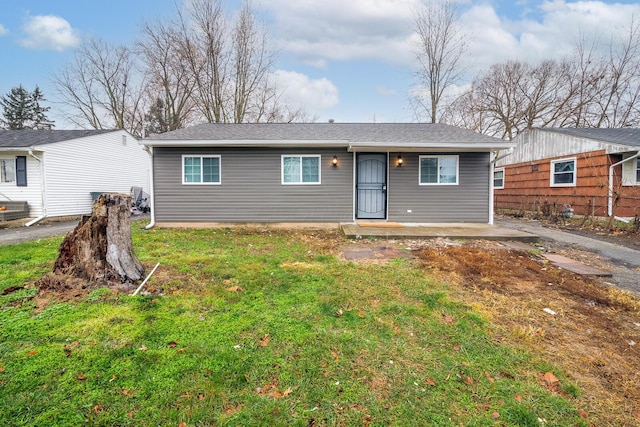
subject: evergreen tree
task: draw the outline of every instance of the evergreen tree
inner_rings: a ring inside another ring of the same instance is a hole
[[[146,121],[145,132],[146,135],[163,133],[173,129],[170,129],[169,121],[167,117],[168,113],[164,103],[162,99],[158,97],[155,102],[151,105],[147,114],[145,114],[145,123]]]
[[[43,129],[51,129],[54,125],[54,121],[48,119],[46,114],[50,109],[50,107],[42,107],[40,103],[46,101],[43,94],[38,86],[36,85],[35,89],[31,95],[32,96],[33,116],[32,120],[33,120],[32,128],[40,130]]]
[[[46,101],[43,94],[37,85],[35,89],[32,93],[28,92],[21,84],[17,87],[13,87],[7,95],[0,97],[0,105],[3,109],[3,117],[0,121],[2,128],[12,130],[35,129],[51,129],[54,122],[48,119],[46,114],[51,107],[42,107],[39,103]]]

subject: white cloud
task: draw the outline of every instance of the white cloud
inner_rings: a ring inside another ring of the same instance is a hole
[[[29,16],[22,28],[26,36],[22,41],[22,45],[30,49],[49,50],[62,51],[68,48],[76,46],[80,43],[80,39],[76,36],[74,31],[68,21],[63,18],[52,15]]]
[[[376,92],[381,95],[386,96],[394,96],[397,94],[397,90],[383,86],[379,86],[376,88]]]
[[[488,5],[470,7],[463,15],[462,19],[471,36],[469,55],[474,71],[488,68],[490,65],[510,59],[517,59],[530,62],[537,62],[544,59],[558,59],[571,55],[578,39],[583,38],[590,42],[600,42],[601,49],[607,49],[610,40],[619,39],[627,35],[632,16],[640,17],[640,4],[622,4],[618,3],[608,4],[601,1],[573,1],[556,0],[541,2],[536,10],[536,19],[528,18],[512,20],[497,15],[494,9]]]
[[[263,6],[273,17],[273,30],[283,50],[290,52],[300,57],[304,63],[326,67],[326,60],[338,60],[342,61],[375,59],[380,61],[397,64],[406,63],[410,57],[410,47],[408,42],[412,34],[412,11],[418,0],[300,0],[293,2],[289,0],[272,0]]]
[[[302,63],[322,69],[329,69],[331,61],[348,61],[371,60],[408,68],[414,61],[413,46],[416,39],[413,30],[413,12],[421,0],[300,0],[293,2],[289,0],[271,0],[260,6],[270,17],[272,34],[276,39],[282,51],[292,54]],[[522,17],[514,19],[499,15],[490,2],[460,1],[462,23],[469,36],[469,49],[465,57],[471,67],[471,74],[508,59],[517,59],[534,62],[550,58],[560,58],[571,53],[578,37],[583,37],[590,41],[600,37],[603,49],[609,43],[610,37],[623,36],[628,29],[631,16],[640,16],[640,4],[607,3],[593,0],[574,1],[562,0],[519,0],[514,6],[516,13],[510,15]]]
[[[302,107],[308,111],[316,113],[330,108],[336,106],[339,102],[338,90],[332,82],[325,78],[315,79],[311,79],[307,75],[293,71],[277,70],[274,74],[278,87],[284,89],[284,97],[286,101],[296,107]]]
[[[9,30],[6,28],[1,24],[0,25],[0,36],[5,35],[9,33]]]

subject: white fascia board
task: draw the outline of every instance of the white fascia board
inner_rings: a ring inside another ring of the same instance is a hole
[[[611,144],[605,149],[606,154],[621,154],[631,152],[635,152],[640,151],[640,146],[635,146],[635,147],[627,145],[617,144]]]
[[[155,147],[256,147],[279,148],[294,147],[298,148],[303,147],[326,147],[330,148],[339,147],[348,147],[350,143],[346,140],[140,140],[139,143],[146,146]]]
[[[350,143],[348,150],[350,152],[377,152],[382,151],[405,152],[422,152],[426,151],[433,152],[489,152],[499,150],[504,150],[515,147],[517,144],[510,142],[506,142],[497,144],[493,143],[490,144],[486,143],[395,143],[391,144],[359,143]]]

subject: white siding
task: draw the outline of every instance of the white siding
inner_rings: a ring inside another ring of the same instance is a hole
[[[636,174],[638,162],[638,157],[627,161],[622,164],[622,185],[629,186],[640,185],[640,183],[636,182]],[[624,154],[623,159],[626,159],[633,156],[636,153],[629,153],[625,155]]]
[[[91,192],[117,192],[129,194],[132,186],[144,187],[144,191],[149,192],[149,157],[135,138],[123,130],[50,144],[43,146],[46,193],[47,216],[60,216],[90,214],[92,205]],[[126,137],[126,145],[123,145],[123,137]]]
[[[597,141],[591,139],[581,138],[555,132],[538,129],[533,129],[519,134],[513,141],[517,144],[512,154],[496,162],[496,166],[500,166],[538,160],[574,156],[577,154],[590,152],[604,150],[608,153],[615,153],[629,150],[628,147]]]
[[[42,203],[41,186],[42,178],[40,164],[36,159],[24,151],[0,151],[0,158],[5,159],[15,159],[16,156],[26,156],[27,160],[27,187],[17,186],[16,182],[8,183],[4,183],[0,182],[0,203],[4,199],[3,195],[15,201],[27,201],[29,206],[29,213],[30,217],[36,217],[42,215]],[[42,158],[42,152],[33,151],[35,156]]]

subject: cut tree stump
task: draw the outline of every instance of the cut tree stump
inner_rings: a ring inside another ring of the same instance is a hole
[[[106,193],[99,196],[94,202],[91,216],[83,217],[75,229],[66,236],[59,249],[59,256],[55,262],[52,274],[44,277],[39,281],[38,287],[61,290],[80,287],[87,288],[106,286],[127,287],[144,277],[145,269],[134,254],[130,226],[130,215],[131,196],[123,194]]]

